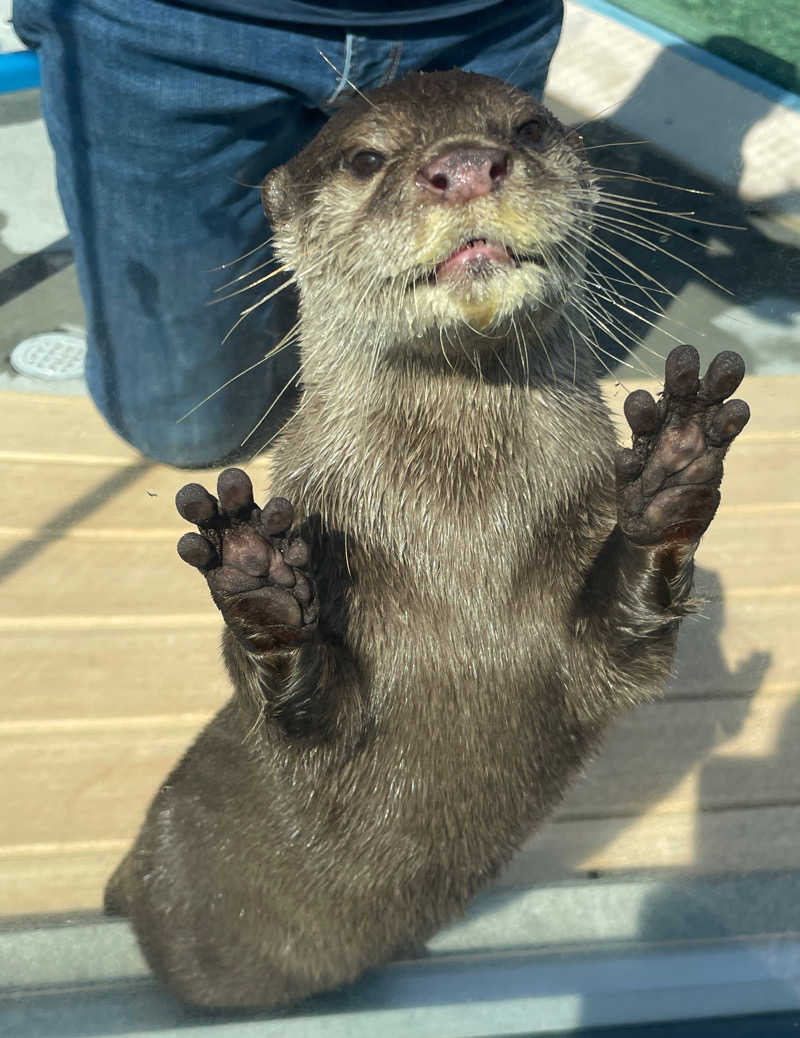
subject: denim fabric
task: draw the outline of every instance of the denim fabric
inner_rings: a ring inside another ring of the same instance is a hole
[[[192,7],[232,12],[239,16],[262,18],[268,14],[273,21],[301,23],[306,26],[332,25],[338,27],[382,26],[424,22],[464,16],[495,5],[504,0],[414,0],[395,0],[391,3],[380,3],[376,0],[283,0],[278,4],[265,0],[191,0]]]
[[[56,157],[59,190],[72,237],[88,325],[87,382],[95,402],[112,427],[147,456],[183,467],[213,465],[236,456],[243,441],[296,370],[296,357],[288,350],[230,384],[181,423],[178,419],[216,389],[258,361],[292,322],[292,300],[279,297],[249,315],[223,343],[243,307],[258,299],[258,288],[217,305],[208,305],[223,282],[267,259],[265,248],[227,272],[219,268],[266,241],[270,233],[261,209],[257,185],[270,169],[290,158],[317,130],[346,87],[318,51],[361,89],[368,89],[415,69],[462,67],[505,78],[531,92],[540,92],[561,25],[561,0],[509,1],[462,19],[391,28],[391,34],[361,28],[362,36],[321,26],[314,37],[300,27],[259,21],[153,0],[15,0],[14,23],[19,35],[41,55],[42,106]],[[279,405],[246,444],[245,456],[262,444],[287,415]]]

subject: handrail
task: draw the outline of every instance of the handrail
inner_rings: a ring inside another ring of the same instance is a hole
[[[0,94],[39,87],[41,82],[39,60],[36,54],[29,50],[24,50],[4,53],[0,53]]]

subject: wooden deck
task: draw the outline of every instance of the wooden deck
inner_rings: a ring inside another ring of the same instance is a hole
[[[0,914],[22,914],[98,907],[104,881],[133,837],[151,795],[199,727],[227,696],[227,683],[218,655],[219,620],[200,579],[177,559],[173,543],[186,526],[174,512],[174,490],[196,476],[146,462],[107,430],[87,399],[2,393],[0,473],[7,501],[0,519],[0,624],[5,692],[0,703]],[[524,848],[504,877],[510,883],[552,880],[590,871],[734,871],[797,866],[800,861],[800,703],[800,376],[749,378],[745,389],[755,417],[730,456],[722,509],[698,555],[698,585],[708,599],[702,615],[683,627],[677,674],[662,701],[623,717],[556,817]],[[267,483],[263,464],[252,473],[257,486]],[[625,392],[608,386],[617,412]]]

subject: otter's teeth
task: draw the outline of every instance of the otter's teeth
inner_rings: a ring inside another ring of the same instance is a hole
[[[465,273],[469,275],[480,268],[486,270],[486,263],[501,266],[509,266],[513,262],[507,248],[499,242],[483,238],[477,238],[469,240],[457,248],[444,260],[437,265],[434,275],[435,279],[447,279]]]

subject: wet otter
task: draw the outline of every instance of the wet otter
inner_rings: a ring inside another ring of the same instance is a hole
[[[151,967],[181,1000],[207,1007],[272,1007],[351,981],[366,968],[415,949],[466,905],[553,806],[615,711],[653,696],[669,670],[678,622],[688,605],[694,548],[717,508],[724,451],[749,417],[745,403],[728,400],[744,373],[737,354],[720,353],[701,381],[696,351],[686,345],[670,353],[662,399],[637,391],[625,402],[634,447],[618,451],[582,336],[581,266],[596,189],[578,139],[530,97],[498,81],[455,71],[412,77],[351,102],[294,161],[270,174],[262,192],[281,258],[295,272],[301,299],[303,401],[275,450],[272,484],[281,495],[259,509],[245,473],[229,468],[218,479],[218,501],[196,483],[178,492],[177,509],[200,528],[179,542],[181,557],[202,571],[226,622],[223,648],[235,691],[158,792],[135,846],[108,883],[107,908],[130,916]]]

